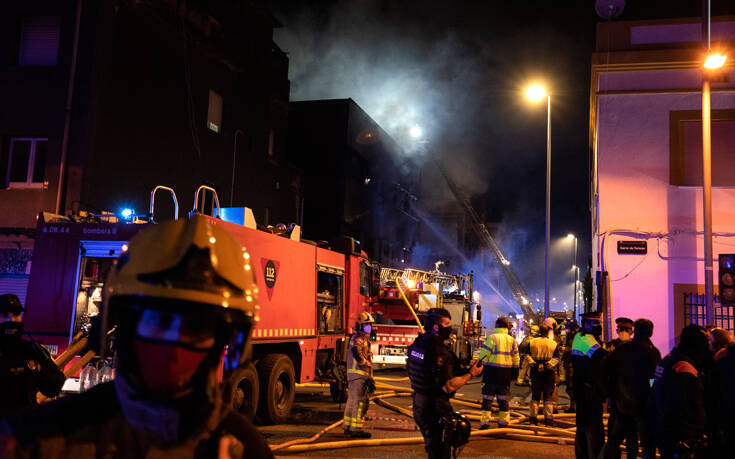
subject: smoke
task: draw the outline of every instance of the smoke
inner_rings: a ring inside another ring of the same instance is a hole
[[[558,203],[552,202],[553,213],[574,222],[559,231],[587,235],[586,197],[589,76],[589,58],[593,44],[594,14],[592,5],[578,0],[574,12],[556,7],[546,0],[515,4],[511,2],[402,2],[351,0],[315,4],[272,0],[269,5],[284,26],[275,30],[274,41],[288,54],[292,100],[352,98],[411,156],[431,170],[429,158],[438,158],[465,193],[480,198],[476,210],[490,221],[503,222],[493,233],[533,299],[543,289],[545,161],[545,109],[527,106],[520,100],[520,88],[538,74],[554,86],[565,89],[566,96],[555,99],[554,114],[564,121],[555,125],[555,148],[566,163],[557,163],[551,196],[569,208],[557,214]],[[436,253],[457,259],[446,271],[485,273],[493,269],[488,253],[464,256],[452,229],[436,221],[431,230],[434,237],[418,241],[411,258],[425,269],[433,269]],[[435,171],[419,194],[423,207],[433,209],[436,201],[453,199],[441,176]],[[478,282],[483,298],[493,298],[499,309],[512,310],[483,280]],[[487,273],[488,282],[514,303],[502,277]],[[409,129],[416,125],[422,126],[422,139],[411,138]],[[581,239],[579,261],[588,259]],[[565,284],[552,275],[552,286]],[[566,174],[574,178],[557,180],[559,174]],[[572,144],[561,137],[574,137]]]

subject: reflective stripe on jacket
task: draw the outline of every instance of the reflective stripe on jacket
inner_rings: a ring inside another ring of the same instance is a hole
[[[488,336],[480,351],[479,358],[484,365],[489,365],[504,368],[518,368],[520,363],[518,347],[516,340],[508,334],[508,328],[495,328],[494,333]]]
[[[370,376],[372,375],[372,354],[370,351],[370,344],[367,334],[357,332],[350,338],[350,346],[347,358],[347,373],[355,375]]]

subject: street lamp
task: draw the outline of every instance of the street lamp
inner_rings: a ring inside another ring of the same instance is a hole
[[[704,267],[705,296],[706,306],[706,317],[708,324],[712,324],[714,320],[713,295],[712,224],[711,183],[711,98],[710,77],[712,72],[724,66],[727,56],[717,52],[713,52],[711,48],[711,20],[710,1],[703,2],[703,7],[707,8],[702,20],[706,18],[707,51],[708,55],[703,64],[704,69],[702,82],[702,126],[703,148],[703,183]]]
[[[547,103],[547,158],[546,191],[546,207],[545,250],[545,285],[544,314],[545,318],[549,316],[549,256],[550,234],[550,202],[551,180],[551,96],[544,87],[538,84],[533,84],[526,89],[526,95],[529,100],[536,103],[546,97]]]
[[[577,265],[577,250],[578,238],[574,234],[570,233],[567,236],[567,240],[573,241],[574,243],[573,259],[574,283],[574,307],[573,311],[574,313],[574,317],[576,320],[577,308],[577,287],[579,276],[579,268]]]

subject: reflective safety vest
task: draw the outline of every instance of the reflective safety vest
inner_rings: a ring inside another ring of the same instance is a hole
[[[508,328],[495,328],[494,333],[488,336],[480,351],[479,359],[485,365],[489,365],[504,368],[518,368],[520,363],[518,347],[516,340],[508,334]]]
[[[592,334],[588,334],[582,335],[582,333],[577,333],[574,338],[572,346],[572,355],[591,358],[595,351],[599,349],[600,345]]]
[[[372,376],[372,354],[370,351],[370,345],[367,334],[356,332],[350,339],[350,346],[347,358],[347,369],[348,379],[355,379],[355,376]],[[358,359],[355,354],[360,357]]]

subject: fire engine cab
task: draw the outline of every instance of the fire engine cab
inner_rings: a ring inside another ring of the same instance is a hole
[[[215,191],[208,188],[213,194],[212,216],[206,216],[233,235],[250,253],[259,292],[260,320],[253,331],[254,362],[239,373],[234,405],[244,414],[257,417],[261,422],[282,423],[288,417],[293,403],[296,383],[322,381],[331,382],[335,398],[343,398],[345,361],[349,336],[360,312],[368,311],[373,298],[377,296],[377,272],[354,238],[340,237],[328,246],[301,239],[298,225],[276,233],[259,229],[250,208],[220,208]],[[75,221],[69,218],[45,213],[39,215],[25,314],[26,329],[55,354],[61,353],[101,307],[101,292],[107,273],[132,236],[153,222],[153,191],[151,198],[151,213],[144,218],[131,217],[126,223],[110,215],[97,215]],[[194,203],[199,202],[199,192],[208,187],[200,187],[195,194]]]

